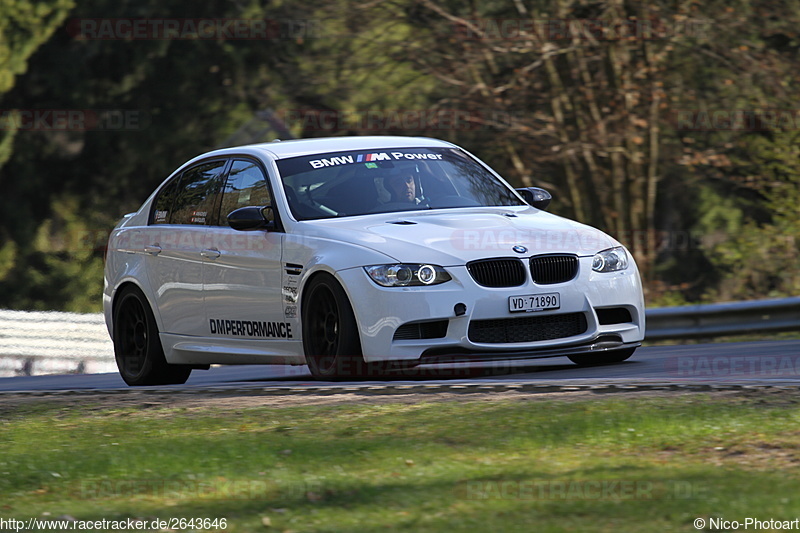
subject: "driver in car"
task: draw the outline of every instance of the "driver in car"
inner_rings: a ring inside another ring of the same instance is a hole
[[[413,175],[407,174],[409,175],[402,175],[390,176],[386,181],[387,188],[391,195],[391,202],[419,203],[416,197],[416,184]]]

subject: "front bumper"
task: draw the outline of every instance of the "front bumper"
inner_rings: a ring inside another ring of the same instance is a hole
[[[372,282],[362,268],[352,268],[336,272],[350,298],[358,325],[363,355],[366,362],[388,361],[417,362],[441,362],[445,359],[467,361],[552,357],[594,351],[636,347],[645,336],[644,305],[640,278],[633,262],[624,272],[598,273],[591,270],[591,257],[582,257],[579,261],[578,275],[569,282],[537,286],[529,279],[522,286],[506,288],[489,288],[478,285],[472,278],[465,266],[445,267],[453,279],[443,284],[427,287],[381,287]],[[470,324],[478,321],[497,320],[512,323],[516,319],[532,317],[552,317],[557,319],[559,315],[582,316],[586,327],[580,333],[528,342],[474,342],[475,333],[470,331]],[[511,313],[508,307],[508,297],[557,292],[561,295],[561,307],[555,310],[526,313]],[[438,323],[446,320],[446,326],[433,338],[394,338],[399,327],[410,323]],[[612,323],[599,319],[596,309],[627,309],[630,320]],[[458,317],[456,310],[461,303],[467,311]]]
[[[431,348],[425,351],[419,360],[419,364],[435,364],[473,362],[490,362],[500,360],[524,360],[584,354],[599,354],[624,349],[637,348],[641,346],[641,342],[625,343],[616,335],[602,335],[586,343],[557,348],[545,348],[516,351],[495,352],[487,351],[474,351],[455,348]]]

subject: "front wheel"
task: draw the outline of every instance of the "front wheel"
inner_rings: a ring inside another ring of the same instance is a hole
[[[116,362],[121,376],[126,383],[131,386],[182,384],[186,382],[191,372],[191,368],[183,365],[171,365],[166,362],[155,319],[145,296],[139,289],[129,286],[122,290],[115,305],[113,328],[113,342]]]
[[[580,366],[595,366],[623,362],[632,356],[636,349],[637,348],[631,348],[627,349],[615,350],[602,353],[571,355],[567,357],[574,363]]]
[[[334,380],[363,377],[366,373],[367,367],[362,355],[356,320],[349,299],[341,286],[332,276],[325,274],[318,274],[305,289],[302,306],[302,325],[304,350],[308,366],[313,376],[319,380]]]

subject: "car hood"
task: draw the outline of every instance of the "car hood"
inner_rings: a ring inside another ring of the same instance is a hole
[[[449,209],[378,214],[302,222],[304,234],[361,245],[392,257],[400,262],[424,262],[447,266],[461,265],[476,259],[496,257],[527,257],[540,254],[567,253],[583,256],[592,255],[598,251],[620,245],[617,241],[597,229],[530,207],[487,207],[479,208]],[[526,251],[514,251],[515,246],[526,247]]]

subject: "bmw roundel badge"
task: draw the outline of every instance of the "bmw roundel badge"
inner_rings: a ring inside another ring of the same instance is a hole
[[[521,254],[525,253],[528,251],[526,247],[519,245],[517,245],[512,248],[513,250],[514,251]]]

